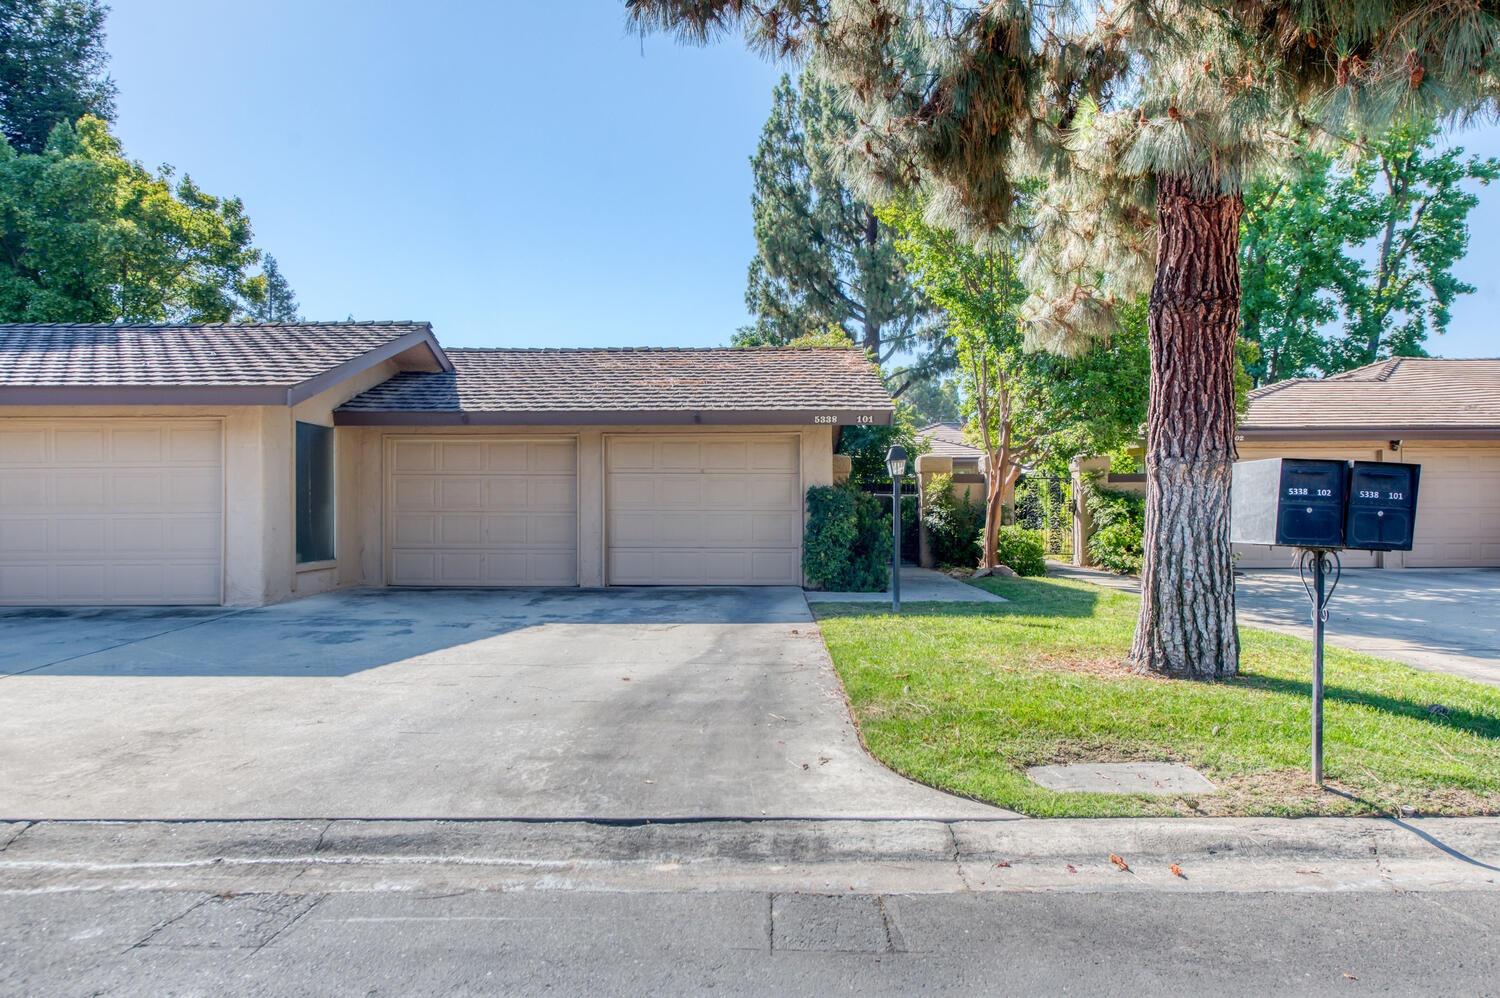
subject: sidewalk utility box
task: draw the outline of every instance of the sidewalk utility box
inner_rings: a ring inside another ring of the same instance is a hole
[[[1234,463],[1232,474],[1231,501],[1231,541],[1235,543],[1333,549],[1344,547],[1347,466],[1344,461],[1288,458],[1277,458]]]
[[[1381,551],[1410,551],[1413,543],[1415,513],[1420,465],[1355,461],[1351,463],[1345,535],[1345,545],[1350,548]]]

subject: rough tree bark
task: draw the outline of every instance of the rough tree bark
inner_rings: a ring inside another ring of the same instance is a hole
[[[1147,495],[1141,609],[1130,658],[1137,669],[1166,675],[1206,679],[1233,676],[1237,671],[1238,651],[1229,527],[1229,490],[1234,451],[1234,350],[1240,300],[1238,241],[1243,204],[1241,196],[1204,192],[1186,177],[1164,176],[1158,182],[1159,246],[1149,314],[1151,378],[1147,426]]]

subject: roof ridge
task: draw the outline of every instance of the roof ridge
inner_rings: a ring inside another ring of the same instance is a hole
[[[758,353],[858,353],[850,348],[808,346],[766,346],[744,347],[722,346],[573,346],[569,347],[547,346],[456,346],[445,348],[450,352],[497,353],[721,353],[737,354]]]

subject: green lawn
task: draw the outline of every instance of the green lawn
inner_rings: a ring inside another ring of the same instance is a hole
[[[1391,813],[1410,806],[1425,814],[1500,814],[1500,689],[1329,647],[1326,667],[1325,772],[1333,792],[1315,793],[1308,777],[1310,644],[1304,640],[1243,628],[1240,677],[1213,683],[1138,677],[1121,665],[1131,638],[1138,598],[1075,581],[997,578],[978,583],[1012,602],[1004,604],[907,604],[899,617],[872,605],[818,604],[816,613],[866,746],[882,763],[920,782],[1036,816],[1115,816],[1159,814],[1282,815]],[[1194,765],[1221,788],[1218,794],[1175,797],[1058,793],[1033,785],[1023,773],[1030,764],[1082,761],[1174,760]]]

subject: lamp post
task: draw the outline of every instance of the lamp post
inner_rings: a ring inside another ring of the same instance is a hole
[[[902,533],[901,516],[901,488],[908,461],[908,456],[904,448],[898,444],[890,447],[886,457],[886,465],[892,479],[893,541],[891,575],[892,611],[900,612],[900,589],[901,537]]]

